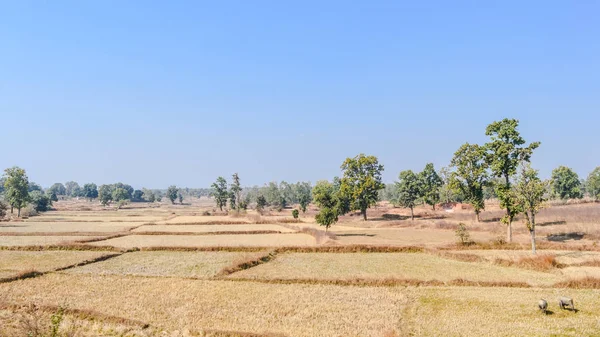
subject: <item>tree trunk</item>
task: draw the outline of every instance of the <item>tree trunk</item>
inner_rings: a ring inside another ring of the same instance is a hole
[[[15,206],[11,205],[11,214],[13,214],[14,207]]]
[[[476,222],[479,223],[480,221],[480,212],[478,211],[476,211]]]
[[[367,210],[365,209],[363,210],[361,210],[361,212],[363,216],[364,221],[367,221]]]
[[[511,207],[510,203],[507,203],[506,210],[507,218],[508,222],[507,227],[507,241],[508,243],[512,243],[512,220],[511,213],[510,209]],[[509,193],[510,187],[510,183],[509,176],[505,174],[505,180],[507,188],[507,193]]]
[[[512,242],[512,222],[510,218],[508,219],[507,230],[507,242],[510,243]]]
[[[435,211],[435,202],[432,206],[433,211]]]
[[[411,209],[411,220],[414,221],[414,214],[413,207],[409,208]]]
[[[20,216],[21,212],[21,208],[19,206],[18,211],[18,217],[21,217],[21,214]]]
[[[531,216],[531,220],[530,227],[531,228],[530,232],[531,236],[532,250],[533,254],[536,254],[536,247],[535,228],[535,213],[532,212]]]

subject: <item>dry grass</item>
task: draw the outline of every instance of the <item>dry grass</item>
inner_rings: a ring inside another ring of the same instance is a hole
[[[516,260],[495,259],[494,263],[498,265],[516,267],[540,271],[549,271],[554,269],[564,267],[559,263],[558,263],[554,255],[548,254],[542,254],[533,256],[523,257],[515,261]]]
[[[40,305],[52,305],[68,298],[68,307],[79,310],[93,310],[100,313],[148,323],[159,329],[240,331],[254,333],[277,333],[292,336],[381,336],[385,331],[396,330],[400,331],[402,314],[406,299],[400,288],[346,287],[319,285],[288,285],[247,282],[187,280],[174,278],[152,278],[82,275],[49,274],[42,277],[12,283],[13,287],[6,300],[17,304],[26,299],[34,299]],[[0,285],[0,292],[9,289],[4,285]],[[90,296],[89,290],[93,286],[95,296]]]
[[[486,263],[471,263],[444,259],[430,254],[410,253],[349,253],[345,254],[333,253],[286,253],[278,255],[275,259],[268,263],[230,275],[231,278],[255,279],[310,279],[333,280],[366,279],[382,279],[391,278],[430,281],[448,282],[460,279],[475,282],[493,282],[526,283],[534,285],[550,285],[563,279],[557,275],[491,265]]]
[[[337,241],[341,244],[393,245],[411,245],[438,246],[447,245],[456,242],[456,237],[454,231],[449,230],[433,229],[395,228],[393,229],[367,229],[347,231],[336,231]],[[471,233],[473,240],[489,240],[494,236],[485,232]]]
[[[128,230],[133,227],[141,225],[143,223],[125,222],[116,223],[106,222],[18,222],[14,223],[0,223],[0,232],[19,233],[52,232],[58,233],[63,232],[67,233],[86,232],[119,232]]]
[[[138,233],[151,232],[162,232],[166,233],[171,232],[189,232],[202,233],[235,232],[269,231],[275,232],[288,233],[296,232],[297,231],[282,226],[272,225],[212,225],[209,224],[205,225],[147,225],[136,228],[132,232]]]
[[[471,288],[461,288],[421,288],[412,292],[413,304],[408,313],[405,322],[411,326],[413,335],[424,336],[586,336],[597,335],[600,325],[596,309],[600,306],[600,290],[574,290],[564,291],[545,289]],[[574,297],[578,312],[564,311],[559,309],[555,299],[562,295]],[[537,303],[540,298],[548,299],[551,315],[542,315],[537,308]]]
[[[178,216],[171,219],[164,221],[164,224],[170,224],[168,225],[179,224],[246,224],[250,223],[247,219],[241,218],[234,218],[227,216]]]
[[[315,239],[309,235],[303,234],[254,234],[252,235],[242,234],[240,235],[220,235],[198,236],[170,235],[136,235],[121,237],[113,239],[91,243],[90,245],[107,246],[111,246],[123,248],[168,246],[171,247],[216,247],[235,246],[258,247],[304,246],[311,246],[316,244]]]
[[[0,272],[4,275],[9,273],[14,275],[28,271],[45,272],[62,268],[87,261],[96,259],[107,255],[107,252],[82,251],[40,251],[36,252],[32,251],[0,251]]]
[[[127,253],[112,259],[71,269],[65,272],[72,274],[124,275],[157,276],[179,277],[194,278],[208,278],[216,275],[224,268],[236,263],[241,259],[245,259],[249,256],[253,256],[258,253],[234,252],[179,252],[157,251],[144,251],[138,252]]]
[[[60,245],[64,245],[75,244],[79,241],[92,239],[95,237],[85,236],[0,236],[0,246],[37,246]]]

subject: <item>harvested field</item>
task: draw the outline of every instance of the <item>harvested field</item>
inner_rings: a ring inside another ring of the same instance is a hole
[[[254,253],[236,252],[180,252],[158,251],[143,251],[123,254],[115,258],[108,260],[72,269],[64,272],[71,274],[123,275],[159,276],[205,278],[211,277],[217,274],[224,268],[236,264],[237,261],[242,261],[252,259],[258,254],[265,254],[258,252]]]
[[[230,232],[240,232],[263,231],[271,231],[285,233],[292,233],[297,231],[282,226],[274,225],[259,225],[255,224],[241,225],[212,225],[208,224],[206,225],[145,225],[137,228],[132,231],[137,233],[150,232],[188,232],[207,233]]]
[[[385,245],[428,245],[426,246],[446,245],[456,242],[456,237],[454,232],[450,230],[420,229],[409,228],[399,228],[395,229],[367,229],[347,231],[339,231],[335,232],[339,243],[347,245],[352,244]],[[481,232],[474,232],[470,234],[474,240],[483,241],[489,241],[495,237],[489,233]]]
[[[381,336],[385,333],[394,331],[401,333],[401,320],[406,301],[401,288],[343,287],[320,285],[283,285],[246,282],[188,280],[173,278],[154,278],[83,275],[50,274],[42,277],[0,285],[0,291],[6,293],[6,301],[12,303],[35,299],[36,303],[43,305],[52,305],[66,301],[71,309],[89,310],[133,320],[152,323],[152,327],[175,330],[199,330],[208,329],[262,333],[278,333],[290,336]],[[93,292],[89,291],[93,284]]]
[[[110,222],[20,222],[16,223],[12,223],[0,224],[0,233],[23,233],[48,232],[54,232],[58,233],[63,232],[67,233],[86,232],[102,232],[102,233],[126,231],[137,226],[139,226],[143,223],[123,222],[112,223]]]
[[[562,264],[569,265],[584,263],[592,261],[600,261],[600,252],[586,251],[571,251],[549,250],[538,250],[537,255],[546,254],[555,256],[557,261]],[[479,256],[487,260],[492,261],[496,259],[513,260],[517,260],[521,258],[534,256],[530,250],[469,250],[465,251],[452,251],[452,253],[461,254],[471,254]]]
[[[563,279],[559,276],[552,274],[514,268],[490,265],[486,263],[474,263],[450,260],[424,253],[282,253],[268,263],[235,273],[228,277],[234,278],[255,279],[318,279],[322,280],[351,279],[381,279],[392,278],[447,282],[459,279],[477,282],[524,282],[533,285],[551,285]]]
[[[502,336],[597,336],[600,329],[597,309],[600,305],[600,290],[519,289],[497,288],[458,288],[454,287],[442,288],[420,288],[410,294],[412,306],[408,312],[410,317],[405,322],[411,326],[414,335],[423,336],[487,336],[491,335]],[[574,298],[578,312],[559,310],[556,298],[560,296],[569,296]],[[540,297],[548,300],[551,315],[542,315],[536,307]]]
[[[187,224],[204,223],[208,224],[213,223],[222,223],[243,224],[251,223],[247,218],[243,217],[235,218],[227,216],[178,216],[159,223],[160,224]]]
[[[27,271],[34,270],[40,272],[45,272],[69,266],[98,258],[110,254],[105,252],[85,251],[0,251],[0,273],[3,277],[12,276]]]
[[[182,235],[133,235],[95,242],[89,244],[100,246],[113,246],[122,248],[165,247],[271,247],[294,246],[312,246],[316,245],[316,240],[311,236],[304,234],[289,233],[291,234],[251,234],[229,235],[210,235],[202,236],[194,235],[190,236]]]
[[[103,237],[79,236],[0,236],[0,246],[26,246],[41,245],[62,245],[76,243],[77,241],[84,240],[99,239]]]

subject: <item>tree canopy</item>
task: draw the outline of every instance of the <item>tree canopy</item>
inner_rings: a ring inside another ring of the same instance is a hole
[[[216,205],[222,211],[224,206],[226,206],[229,195],[227,188],[227,181],[222,177],[218,177],[215,183],[213,183],[211,187],[213,188],[213,194],[212,194],[215,199]]]
[[[489,179],[487,171],[488,166],[485,160],[485,149],[478,145],[466,143],[459,148],[455,153],[451,163],[454,170],[450,175],[450,186],[464,196],[465,200],[473,207],[478,221],[481,210],[485,209],[484,189],[489,183]]]
[[[340,192],[342,197],[349,199],[350,210],[360,210],[364,220],[367,221],[367,209],[376,203],[378,199],[378,191],[386,187],[382,182],[381,174],[384,169],[383,165],[379,164],[377,157],[373,156],[367,156],[362,153],[353,158],[347,158],[341,166],[343,173],[340,183]]]
[[[395,201],[396,204],[402,207],[409,208],[411,211],[411,219],[414,220],[414,208],[418,199],[422,197],[422,181],[417,174],[416,174],[411,170],[408,170],[400,172],[398,182],[396,182],[397,191],[397,195]]]
[[[588,176],[586,186],[587,184],[587,191],[591,197],[595,199],[596,201],[600,199],[600,167],[596,167]]]
[[[552,188],[553,194],[557,197],[561,199],[571,199],[582,198],[583,196],[581,183],[577,174],[571,168],[564,166],[560,166],[552,171]]]
[[[173,185],[172,185],[167,188],[167,193],[166,195],[173,205],[174,204],[178,197],[178,193],[179,191],[177,187]]]
[[[423,171],[419,175],[422,182],[422,196],[424,203],[429,204],[435,211],[435,206],[440,200],[440,190],[443,184],[443,181],[437,173],[432,163],[427,163]]]
[[[13,208],[17,208],[18,212],[18,217],[20,217],[22,208],[25,207],[30,200],[29,191],[29,183],[28,178],[24,169],[15,166],[15,167],[5,169],[4,179],[5,197],[11,207],[11,213],[13,212]]]

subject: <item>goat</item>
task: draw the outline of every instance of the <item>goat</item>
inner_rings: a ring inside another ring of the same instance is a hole
[[[539,303],[538,301],[538,306],[541,311],[545,314],[547,313],[548,304],[546,300],[544,299],[540,299]]]
[[[559,307],[563,310],[568,309],[575,310],[574,303],[572,298],[566,297],[565,298],[564,296],[559,298]]]

